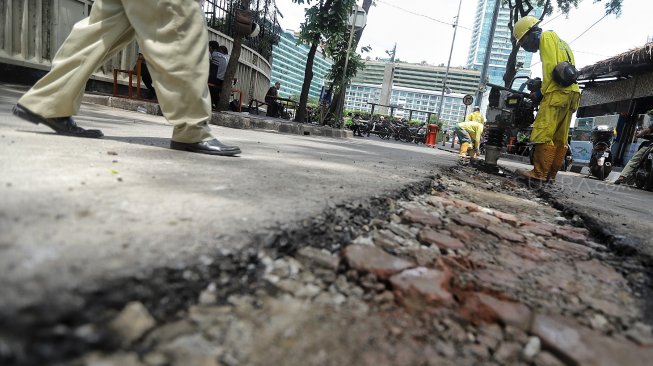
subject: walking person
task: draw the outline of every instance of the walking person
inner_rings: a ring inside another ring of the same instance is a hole
[[[96,0],[93,4],[89,17],[77,22],[53,59],[51,70],[20,98],[13,111],[15,115],[33,123],[46,125],[59,134],[78,137],[99,138],[104,134],[99,130],[88,130],[76,125],[72,116],[78,113],[87,80],[98,67],[136,38],[144,57],[148,60],[148,66],[162,111],[167,120],[174,125],[170,147],[174,149],[213,155],[235,155],[241,152],[238,147],[224,145],[212,135],[208,123],[211,111],[211,106],[207,84],[209,67],[207,55],[208,35],[200,3],[196,0],[169,0],[165,2],[154,0]]]
[[[518,174],[523,178],[540,182],[554,181],[558,171],[566,156],[568,136],[572,115],[578,108],[580,96],[580,91],[575,79],[574,56],[568,44],[564,41],[553,31],[543,31],[538,26],[540,21],[536,18],[531,16],[525,16],[515,23],[513,34],[518,43],[525,51],[533,53],[539,51],[542,64],[542,72],[543,78],[541,91],[531,93],[531,99],[541,102],[533,127],[529,141],[534,144],[534,170],[517,170]]]

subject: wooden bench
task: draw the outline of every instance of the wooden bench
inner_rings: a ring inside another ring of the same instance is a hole
[[[139,55],[136,62],[136,71],[132,70],[113,69],[113,97],[125,97],[131,99],[138,99],[149,100],[142,97],[141,94],[141,66],[143,61],[143,57]],[[118,73],[123,73],[128,74],[128,95],[122,95],[118,94]],[[136,76],[136,92],[134,96],[133,89],[133,81],[134,73]]]
[[[253,114],[259,115],[259,107],[264,106],[266,106],[267,108],[268,104],[266,102],[258,100],[259,99],[251,99],[249,103],[249,112],[250,114],[255,113]],[[254,109],[254,110],[252,109],[253,107]]]

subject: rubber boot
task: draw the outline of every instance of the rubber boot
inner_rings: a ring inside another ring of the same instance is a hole
[[[525,178],[531,180],[535,180],[543,183],[547,181],[553,162],[555,155],[556,148],[554,145],[538,144],[535,148],[533,160],[534,160],[534,166],[533,170],[517,170],[516,172],[521,178]]]
[[[566,157],[567,147],[563,146],[564,147],[556,147],[554,158],[548,175],[548,181],[551,183],[555,182],[556,178],[558,172],[562,166]]]
[[[459,153],[461,158],[467,158],[468,154],[468,149],[470,148],[470,144],[467,142],[463,142],[460,147],[460,149]]]

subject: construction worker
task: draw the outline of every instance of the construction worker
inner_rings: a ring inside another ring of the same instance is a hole
[[[542,66],[542,72],[543,78],[541,90],[531,93],[531,100],[540,101],[540,107],[531,132],[530,140],[534,145],[534,167],[531,171],[523,170],[516,171],[521,177],[540,182],[554,181],[558,170],[565,158],[567,146],[567,141],[572,114],[578,109],[580,94],[579,88],[575,80],[576,71],[574,65],[574,56],[568,44],[559,38],[554,31],[543,31],[538,27],[540,20],[531,16],[525,16],[516,23],[513,30],[513,35],[521,47],[528,52],[535,52],[539,50]]]
[[[482,124],[486,123],[485,122],[485,119],[481,113],[480,111],[480,107],[479,106],[475,106],[472,113],[468,114],[465,120],[466,121],[471,121],[478,122]]]
[[[460,148],[459,154],[460,154],[461,161],[465,162],[470,157],[475,158],[480,155],[480,146],[481,136],[483,132],[484,126],[482,123],[473,121],[459,122],[454,128],[454,132],[458,137]],[[473,152],[470,156],[469,149],[473,147]]]

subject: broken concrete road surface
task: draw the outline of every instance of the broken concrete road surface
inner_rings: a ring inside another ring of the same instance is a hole
[[[81,126],[101,127],[109,138],[93,142],[60,137],[7,116],[16,93],[7,92],[0,108],[0,160],[4,174],[0,192],[0,265],[1,271],[0,364],[19,365],[500,365],[646,365],[652,356],[650,257],[638,250],[620,250],[603,226],[580,208],[567,209],[553,198],[556,188],[532,191],[510,178],[501,178],[454,166],[456,155],[419,146],[368,139],[338,140],[216,128],[219,137],[244,149],[242,158],[215,158],[170,151],[164,147],[170,128],[157,117],[85,105],[78,121]]]

